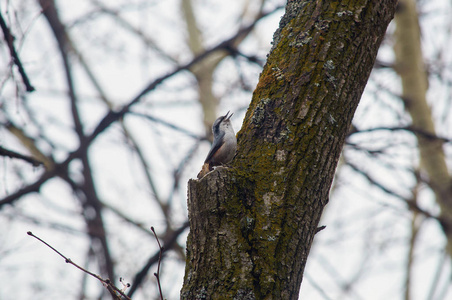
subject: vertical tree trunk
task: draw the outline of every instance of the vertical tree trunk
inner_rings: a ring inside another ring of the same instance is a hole
[[[328,201],[328,193],[347,131],[375,60],[379,45],[395,10],[396,0],[349,1],[314,1],[288,1],[286,12],[274,37],[274,45],[255,91],[241,130],[238,135],[238,153],[230,168],[220,167],[199,180],[190,180],[188,188],[188,200],[190,231],[187,243],[187,262],[184,283],[181,293],[181,299],[297,299],[305,265],[323,208]]]
[[[405,108],[412,118],[412,126],[432,136],[436,135],[435,127],[429,106],[426,97],[428,86],[428,78],[422,54],[421,39],[416,3],[414,0],[400,0],[399,7],[395,20],[397,25],[395,34],[396,38],[394,48],[396,56],[395,67],[401,78],[402,88],[402,98],[405,104]],[[417,134],[418,145],[421,164],[421,168],[428,176],[428,183],[435,195],[437,202],[441,209],[441,221],[448,243],[447,249],[450,257],[452,257],[452,181],[447,166],[443,146],[443,140],[431,138],[421,134]]]

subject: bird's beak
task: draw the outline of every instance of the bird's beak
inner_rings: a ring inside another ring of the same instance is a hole
[[[232,112],[230,116],[229,114],[229,118],[228,115],[230,111],[228,111],[226,115],[223,117],[227,120],[231,120],[229,119],[231,118],[233,114]]]

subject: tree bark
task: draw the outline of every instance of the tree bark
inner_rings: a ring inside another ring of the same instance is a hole
[[[188,202],[190,229],[187,244],[187,258],[184,285],[181,291],[181,299],[297,299],[305,265],[321,214],[328,200],[328,194],[347,131],[372,68],[381,41],[395,10],[396,0],[373,0],[369,1],[288,1],[286,12],[274,37],[273,47],[254,93],[241,130],[238,134],[238,153],[230,168],[219,167],[199,180],[190,180],[188,186]]]

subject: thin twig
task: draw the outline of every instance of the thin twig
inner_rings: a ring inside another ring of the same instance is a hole
[[[123,293],[126,289],[130,288],[131,284],[129,283],[125,283],[123,278],[121,276],[119,279],[120,283],[124,286],[123,287],[121,290]]]
[[[189,227],[189,222],[187,221],[183,224],[177,229],[171,232],[171,234],[167,234],[164,238],[163,245],[164,243],[165,247],[162,251],[159,250],[159,253],[156,253],[149,258],[147,262],[139,272],[135,276],[131,287],[128,293],[128,297],[132,297],[139,287],[144,281],[147,275],[149,270],[153,264],[157,263],[160,255],[160,252],[165,252],[171,249],[175,246],[177,242],[177,238],[185,231],[185,229]]]
[[[163,296],[161,287],[160,278],[160,267],[163,251],[164,247],[161,246],[159,239],[154,229],[154,227],[151,227],[151,231],[153,232],[158,244],[159,248],[159,258],[158,262],[157,273],[154,273],[155,278],[156,277],[158,285],[160,295],[160,299],[163,300]]]
[[[31,92],[35,90],[36,89],[32,86],[24,69],[17,53],[15,49],[14,44],[13,42],[14,38],[11,33],[3,18],[3,17],[0,11],[0,26],[2,29],[4,37],[4,39],[9,49],[12,60],[17,67],[21,76],[27,92]]]
[[[444,224],[442,219],[440,217],[436,216],[428,211],[423,209],[413,202],[413,200],[406,197],[386,187],[357,166],[349,161],[345,163],[350,167],[356,172],[366,178],[370,183],[386,193],[395,197],[405,202],[412,211],[418,212],[429,218],[435,219],[441,223],[439,224]]]
[[[406,131],[411,132],[424,138],[430,140],[438,140],[447,143],[451,143],[452,139],[445,137],[439,136],[434,133],[429,132],[423,129],[418,128],[411,126],[402,126],[398,127],[378,127],[360,130],[355,127],[348,133],[348,136],[359,133],[365,133],[379,131]]]
[[[321,226],[316,228],[315,234],[316,234],[321,231],[325,229],[327,227],[324,225]]]
[[[87,270],[75,263],[49,244],[37,236],[35,235],[30,231],[28,231],[27,234],[35,238],[44,244],[55,252],[60,256],[65,259],[65,262],[70,264],[89,275],[101,281],[110,293],[115,299],[121,300],[121,297],[116,293],[118,293],[123,297],[128,300],[131,300],[122,290],[113,285],[109,278],[105,279],[104,279],[100,276]],[[127,287],[130,286],[129,283]]]
[[[145,118],[153,122],[161,124],[169,128],[182,133],[188,136],[198,140],[207,140],[207,138],[206,137],[195,134],[184,128],[171,123],[164,120],[147,114],[134,111],[129,111],[129,115],[133,115]]]

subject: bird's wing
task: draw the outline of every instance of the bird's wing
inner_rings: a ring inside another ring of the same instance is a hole
[[[215,139],[209,152],[206,159],[205,158],[205,163],[211,162],[210,161],[219,148],[224,144],[224,137],[225,133],[224,132],[220,134],[217,139]]]

